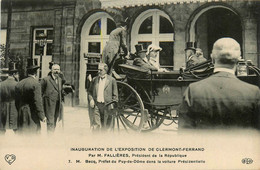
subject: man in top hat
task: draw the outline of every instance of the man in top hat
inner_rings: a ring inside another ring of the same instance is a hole
[[[112,69],[116,60],[120,59],[121,57],[125,57],[128,53],[128,49],[126,44],[127,28],[127,22],[125,21],[121,21],[119,26],[110,33],[109,40],[104,48],[103,52],[102,53],[102,58],[103,62],[107,64],[110,69]],[[108,74],[110,74],[112,71],[113,70],[108,70]]]
[[[98,76],[94,77],[91,83],[89,90],[89,95],[90,107],[96,110],[95,111],[90,113],[95,115],[90,115],[94,120],[94,125],[99,127],[101,123],[101,129],[107,129],[111,126],[112,120],[112,115],[108,113],[112,113],[114,108],[114,102],[118,102],[118,92],[116,80],[114,78],[107,74],[108,68],[108,66],[104,63],[100,63],[98,67],[99,71]]]
[[[16,95],[16,99],[15,101],[16,107],[18,111],[18,132],[21,133],[36,133],[40,132],[41,127],[40,125],[40,121],[41,121],[45,122],[46,120],[43,109],[42,96],[41,86],[37,79],[36,78],[37,74],[37,70],[39,67],[37,64],[37,59],[28,59],[27,62],[27,69],[28,77],[24,79],[17,84],[15,89]]]
[[[196,46],[197,46],[196,42],[188,42],[187,41],[185,50],[186,62],[186,66],[187,68],[189,58],[193,55],[195,55],[196,51]]]
[[[202,50],[203,49],[197,48],[194,50],[196,51],[194,55],[191,55],[188,59],[187,63],[187,67],[190,67],[195,66],[204,62],[208,60],[205,58],[204,58]]]
[[[7,71],[8,74],[7,79],[0,83],[0,93],[1,99],[0,103],[1,107],[0,112],[0,134],[3,133],[5,133],[6,129],[13,129],[15,132],[17,129],[17,125],[18,113],[15,104],[15,87],[19,78],[18,77],[18,71],[16,65],[16,63],[12,62],[9,63],[9,68]]]
[[[62,116],[62,107],[63,109],[62,100],[62,87],[63,85],[62,80],[60,76],[60,66],[57,64],[53,64],[51,68],[51,71],[46,78],[45,76],[41,81],[42,92],[43,96],[43,100],[45,116],[47,117],[47,128],[48,132],[52,132],[55,130],[57,119],[61,120]]]
[[[150,62],[146,55],[147,50],[143,48],[143,45],[141,44],[137,44],[136,46],[135,44],[136,52],[137,57],[134,59],[133,64],[134,65],[138,66],[148,71],[151,70],[157,71],[158,69],[150,63]]]
[[[203,80],[190,84],[184,94],[183,100],[179,108],[179,129],[189,128],[196,129],[228,128],[234,127],[259,128],[260,124],[260,91],[258,87],[239,80],[235,75],[236,63],[241,57],[241,50],[238,42],[231,38],[221,38],[214,43],[211,56],[214,63],[214,74]]]

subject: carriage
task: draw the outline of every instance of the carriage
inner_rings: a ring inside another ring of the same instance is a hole
[[[185,90],[189,84],[200,80],[209,76],[213,73],[213,65],[211,61],[208,61],[188,69],[180,69],[179,71],[159,72],[151,70],[148,71],[132,64],[130,60],[125,60],[119,64],[116,67],[117,72],[112,76],[117,80],[118,92],[118,101],[114,110],[110,113],[113,117],[113,130],[139,131],[144,132],[149,132],[159,127],[163,123],[166,125],[170,125],[173,123],[178,124],[178,114],[177,109],[181,102]],[[243,62],[242,66],[245,63],[247,68],[246,70],[246,74],[241,72],[239,78],[244,81],[260,86],[260,70],[256,67]],[[97,71],[96,72],[91,69],[89,73],[87,69],[87,75],[91,73],[94,77]],[[97,63],[89,64],[86,68],[93,68]]]

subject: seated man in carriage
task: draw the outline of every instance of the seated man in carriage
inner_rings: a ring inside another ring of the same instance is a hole
[[[147,50],[144,49],[142,44],[137,44],[136,46],[135,44],[136,52],[137,57],[134,59],[133,64],[134,65],[138,66],[144,69],[149,71],[152,70],[157,71],[158,69],[154,66],[151,64],[146,55]]]

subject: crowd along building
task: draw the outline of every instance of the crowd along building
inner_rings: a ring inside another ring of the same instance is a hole
[[[237,40],[240,44],[242,48],[242,57],[246,60],[251,60],[256,66],[260,67],[260,1],[243,0],[138,0],[39,0],[1,0],[1,44],[6,44],[6,47],[9,51],[6,57],[11,56],[19,56],[22,60],[22,71],[25,70],[27,58],[38,58],[40,67],[40,78],[46,76],[49,71],[49,62],[52,61],[59,63],[68,83],[75,86],[75,93],[67,97],[66,105],[87,105],[87,100],[85,87],[86,67],[86,60],[85,56],[89,53],[101,53],[109,37],[110,32],[115,28],[119,22],[128,18],[127,43],[130,52],[134,54],[135,50],[134,45],[141,42],[145,47],[152,43],[159,45],[163,50],[160,52],[159,61],[161,65],[173,70],[178,70],[186,64],[185,52],[186,44],[195,44],[203,50],[205,58],[210,59],[210,54],[213,44],[218,38],[225,37],[231,37]]]

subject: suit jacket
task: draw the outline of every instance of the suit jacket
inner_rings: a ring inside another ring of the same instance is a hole
[[[58,75],[58,83],[56,83],[54,79],[50,73],[48,76],[43,78],[41,81],[42,94],[43,98],[44,111],[47,118],[48,123],[54,123],[55,118],[60,117],[61,119],[62,100],[62,80]]]
[[[147,70],[152,70],[157,71],[157,68],[153,66],[150,62],[148,62],[143,59],[139,57],[138,57],[134,59],[133,65],[135,65]]]
[[[183,100],[179,108],[179,128],[212,128],[217,127],[222,128],[233,127],[248,127],[259,128],[260,120],[259,122],[260,108],[260,92],[258,87],[244,82],[240,80],[234,75],[230,73],[224,72],[218,72],[207,78],[198,82],[190,84],[186,91],[185,91]]]
[[[116,55],[122,51],[126,54],[127,54],[126,36],[127,33],[125,29],[121,27],[119,27],[115,29],[110,33],[109,40],[106,45],[102,53],[103,61],[104,62],[108,65],[110,65],[111,62]]]
[[[35,78],[31,77],[28,77],[17,83],[15,90],[16,94],[16,98],[15,102],[18,112],[18,130],[34,132],[40,129],[40,120],[42,120],[45,118],[43,108],[41,92],[41,86],[39,82]]]
[[[0,114],[0,129],[17,129],[17,125],[18,113],[15,104],[15,87],[17,84],[17,82],[13,77],[9,76],[6,80],[0,83],[0,92],[1,98],[0,105],[1,103]]]
[[[118,92],[116,80],[112,77],[108,75],[106,75],[107,77],[104,89],[104,100],[106,105],[112,102],[113,101],[118,101]],[[89,90],[89,96],[90,102],[93,99],[96,103],[97,101],[97,96],[98,88],[100,77],[98,76],[96,76],[91,83]]]

